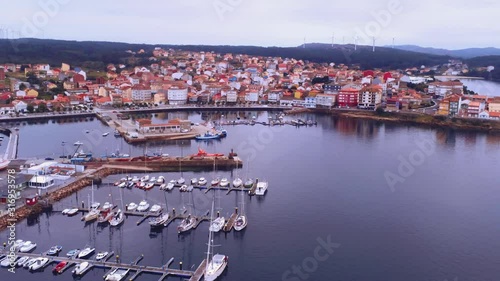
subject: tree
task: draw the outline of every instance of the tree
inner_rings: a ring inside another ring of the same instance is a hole
[[[29,113],[33,113],[34,111],[34,106],[32,104],[28,104],[27,106],[27,110]]]
[[[47,112],[48,110],[47,105],[44,103],[40,103],[38,107],[38,111],[41,112]]]

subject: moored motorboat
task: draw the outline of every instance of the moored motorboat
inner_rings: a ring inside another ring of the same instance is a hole
[[[68,216],[73,216],[77,214],[79,210],[80,209],[74,208],[72,209],[70,209],[67,213]]]
[[[49,263],[49,259],[45,257],[38,257],[40,258],[36,258],[35,262],[28,267],[30,271],[36,271],[42,268]]]
[[[17,264],[17,262],[19,258],[20,257],[16,255],[14,256],[8,256],[10,255],[6,256],[0,262],[0,266],[3,267],[10,267],[11,263],[13,265]]]
[[[130,203],[126,206],[127,211],[135,211],[137,209],[138,205],[136,203],[132,202]]]
[[[112,204],[109,202],[105,202],[102,207],[101,210],[105,212],[108,211],[113,208],[113,204]]]
[[[126,188],[124,187],[128,186],[128,183],[125,181],[121,182],[117,185],[119,188]]]
[[[23,267],[24,264],[30,260],[30,257],[26,256],[22,256],[24,257],[20,257],[19,260],[18,260],[16,265],[18,266],[16,267]]]
[[[23,264],[23,267],[27,269],[33,264],[37,261],[37,258],[30,258],[28,261]]]
[[[95,248],[91,247],[85,247],[83,250],[78,253],[77,257],[80,259],[86,259],[93,255],[95,251]]]
[[[69,250],[71,251],[67,252],[66,256],[72,258],[76,257],[80,252],[80,249],[72,249],[74,250]]]
[[[221,187],[225,187],[229,186],[229,182],[227,178],[223,178],[220,182],[219,184]]]
[[[156,179],[156,184],[159,185],[163,184],[165,182],[165,178],[163,176],[159,176],[157,180]]]
[[[165,213],[160,216],[156,218],[152,219],[149,220],[149,225],[152,227],[160,227],[165,225],[169,219],[170,217],[169,213]]]
[[[155,178],[154,176],[150,178],[149,182],[154,183],[155,183],[157,179],[156,180],[156,176]]]
[[[220,179],[218,178],[216,178],[212,180],[211,183],[212,186],[216,186],[219,185],[220,181]]]
[[[196,222],[196,218],[191,215],[187,215],[189,216],[182,220],[177,229],[179,234],[180,233],[185,232],[191,230],[195,224]]]
[[[266,182],[260,182],[260,181],[257,183],[257,187],[255,191],[255,195],[261,196],[265,195],[266,192],[268,187],[268,183]]]
[[[205,186],[207,184],[207,180],[203,177],[201,177],[198,182],[198,185],[201,186]]]
[[[128,272],[128,270],[124,269],[116,268],[106,276],[105,280],[108,281],[120,281],[124,279]]]
[[[97,209],[91,209],[89,212],[82,217],[82,220],[86,222],[90,222],[95,220],[99,217],[100,211]]]
[[[20,239],[19,239],[15,241],[11,248],[15,249],[13,250],[15,251],[19,251],[20,247],[22,247],[25,241],[24,241]]]
[[[104,137],[105,137],[109,135],[109,132],[106,132],[101,135]]]
[[[241,179],[242,178],[237,178],[233,180],[233,186],[237,188],[238,187],[240,187],[243,183]]]
[[[131,181],[135,183],[139,181],[140,179],[136,176],[134,176]]]
[[[244,186],[245,188],[249,188],[253,187],[254,181],[251,179],[247,179],[247,181],[245,181]]]
[[[176,182],[177,184],[182,185],[185,183],[185,179],[183,177],[179,178]]]
[[[156,204],[152,206],[151,207],[149,211],[150,213],[155,214],[160,213],[162,211],[162,207],[160,205]]]
[[[90,266],[90,263],[88,262],[81,262],[83,263],[79,263],[72,272],[74,276],[75,275],[78,276],[83,274]]]
[[[62,246],[57,245],[52,247],[46,252],[46,255],[50,256],[54,256],[60,253],[62,249]]]
[[[30,252],[36,248],[37,244],[33,242],[29,241],[27,241],[22,244],[23,245],[19,248],[19,252],[23,253],[27,253]]]
[[[190,181],[192,185],[194,185],[198,184],[198,179],[196,178],[192,178]]]
[[[61,212],[63,215],[67,215],[67,214],[70,209],[65,209]]]
[[[140,212],[145,212],[149,209],[150,205],[149,204],[146,200],[142,200],[139,204],[137,208],[137,211]]]
[[[160,185],[159,188],[161,190],[166,190],[167,184],[164,183]]]
[[[105,251],[103,252],[101,252],[97,253],[95,260],[96,258],[96,261],[100,261],[106,258],[109,254],[109,252]]]
[[[66,261],[62,261],[60,262],[54,267],[52,271],[57,274],[61,274],[65,267],[67,266],[68,262]]]
[[[142,182],[146,182],[149,181],[149,175],[143,175],[145,176],[141,177],[140,181]]]

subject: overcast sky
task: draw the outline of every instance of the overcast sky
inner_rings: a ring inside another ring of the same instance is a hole
[[[303,43],[305,37],[307,42],[318,42],[331,43],[333,34],[335,43],[353,43],[356,36],[359,44],[371,44],[372,37],[376,37],[376,45],[391,45],[394,37],[396,45],[413,44],[422,46],[455,49],[471,47],[500,47],[500,26],[497,22],[500,5],[500,1],[488,0],[443,0],[439,1],[427,0],[412,1],[402,0],[351,1],[311,0],[184,0],[180,1],[162,0],[81,1],[73,0],[25,0],[21,1],[3,1],[0,28],[9,29],[8,38],[27,37],[80,40],[116,41],[134,43],[169,44],[249,45],[270,46],[297,46]],[[5,38],[5,30],[0,35]]]

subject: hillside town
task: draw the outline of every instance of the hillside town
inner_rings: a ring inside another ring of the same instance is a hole
[[[22,116],[36,112],[68,113],[72,111],[92,111],[94,107],[115,108],[204,105],[224,106],[243,105],[271,105],[285,107],[374,110],[378,108],[393,112],[406,111],[455,117],[500,119],[500,98],[470,93],[459,80],[438,81],[430,74],[459,75],[468,72],[467,65],[452,59],[448,65],[428,67],[422,66],[409,69],[388,71],[359,69],[340,64],[320,64],[286,58],[253,57],[248,55],[218,54],[211,52],[193,52],[156,48],[148,55],[149,65],[131,67],[124,64],[108,64],[106,70],[90,70],[64,63],[56,67],[45,64],[20,65],[11,63],[0,65],[0,116]],[[143,50],[129,51],[131,55],[147,53]]]

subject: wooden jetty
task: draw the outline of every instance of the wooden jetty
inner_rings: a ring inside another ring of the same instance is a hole
[[[174,259],[170,259],[166,264],[161,267],[147,266],[141,266],[137,264],[144,258],[143,254],[130,263],[125,263],[102,261],[99,262],[94,260],[72,258],[63,256],[53,256],[49,257],[41,254],[27,253],[15,253],[20,257],[26,256],[32,258],[46,257],[49,258],[49,262],[44,266],[46,267],[54,263],[58,263],[64,261],[68,263],[68,266],[64,270],[78,263],[87,262],[91,265],[88,270],[92,268],[109,268],[109,271],[105,274],[103,278],[110,274],[114,269],[121,269],[134,272],[134,274],[130,280],[137,278],[141,273],[162,275],[159,280],[162,280],[169,276],[185,278],[189,278],[190,281],[199,281],[204,273],[206,265],[206,260],[203,260],[202,262],[195,271],[190,270],[176,269],[169,268]],[[8,254],[4,250],[0,250],[0,256]],[[112,256],[110,252],[108,259]]]
[[[232,230],[234,226],[236,219],[238,215],[238,208],[235,208],[235,211],[230,217],[224,226],[223,229],[224,232],[228,232]]]

